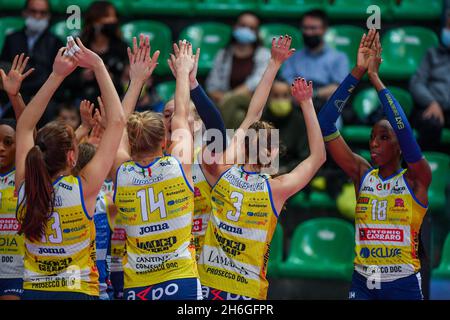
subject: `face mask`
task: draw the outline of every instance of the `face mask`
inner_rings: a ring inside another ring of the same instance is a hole
[[[273,115],[277,116],[278,117],[285,117],[291,113],[292,109],[292,103],[290,99],[284,99],[275,99],[271,100],[269,104],[269,108]]]
[[[48,26],[48,19],[36,19],[33,17],[27,17],[25,21],[25,24],[28,30],[34,33],[39,33],[45,30]]]
[[[315,35],[311,36],[303,34],[304,45],[310,49],[318,48],[317,47],[321,44],[322,40],[322,36],[318,35]]]
[[[233,35],[237,42],[241,44],[251,44],[255,42],[257,40],[256,33],[249,28],[245,27],[238,27],[233,31]]]
[[[96,29],[97,32],[102,34],[109,38],[112,38],[116,36],[117,32],[118,24],[116,23],[110,23],[106,24],[102,24],[97,26]]]
[[[441,39],[441,40],[444,46],[447,46],[445,47],[450,48],[450,29],[446,28],[444,28],[443,30],[442,28]]]

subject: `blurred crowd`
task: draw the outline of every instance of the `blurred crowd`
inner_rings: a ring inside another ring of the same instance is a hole
[[[288,170],[308,153],[305,130],[299,109],[291,98],[290,85],[295,77],[303,77],[314,82],[314,105],[318,111],[351,69],[347,56],[326,44],[324,38],[330,22],[323,11],[313,10],[302,16],[299,27],[303,37],[304,46],[286,62],[273,85],[267,107],[262,118],[271,122],[280,130],[280,139],[287,150],[281,163]],[[245,116],[251,96],[261,78],[270,58],[270,53],[259,37],[260,18],[251,12],[244,12],[235,19],[231,41],[217,53],[213,66],[205,80],[206,91],[218,106],[228,128],[237,128]],[[415,109],[411,120],[418,132],[418,140],[423,150],[428,151],[439,148],[443,127],[450,127],[450,14],[441,29],[440,46],[428,50],[417,72],[410,80],[409,91],[413,98]],[[28,65],[36,70],[23,82],[21,93],[26,104],[51,74],[53,60],[58,50],[64,43],[49,30],[52,11],[48,0],[28,0],[22,12],[25,22],[24,28],[7,36],[0,56],[0,66],[7,71],[16,54],[23,53],[31,58]],[[122,38],[118,13],[112,4],[106,1],[95,1],[84,14],[81,40],[102,58],[110,73],[119,95],[123,95],[128,86],[127,45]],[[79,103],[83,98],[94,102],[100,93],[92,71],[80,69],[70,77],[58,91],[47,110],[40,125],[57,118],[65,119],[75,128],[80,124]],[[159,112],[163,111],[164,101],[156,94],[153,78],[143,88],[137,107],[137,111],[152,110]],[[5,94],[1,92],[1,117],[13,116],[12,109]]]

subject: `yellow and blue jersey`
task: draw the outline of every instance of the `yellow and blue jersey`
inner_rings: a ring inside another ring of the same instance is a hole
[[[31,290],[62,292],[75,292],[95,296],[99,296],[99,277],[96,265],[95,234],[94,220],[87,213],[84,203],[81,178],[72,176],[62,176],[53,183],[54,193],[53,211],[49,216],[43,237],[39,240],[30,240],[25,237],[24,276],[24,289]],[[21,209],[26,210],[24,199],[25,195],[24,183],[19,190],[19,213],[21,218],[23,213]]]
[[[16,214],[17,198],[15,194],[15,169],[0,176],[0,278],[5,279],[22,278],[23,274],[23,263],[24,247],[23,236],[17,234],[19,227],[19,223],[16,218]]]
[[[192,167],[192,173],[194,185],[194,218],[193,222],[192,233],[194,237],[194,242],[196,253],[196,257],[198,261],[201,250],[203,246],[204,240],[205,235],[211,213],[212,208],[211,201],[211,187],[207,181],[205,177],[199,164],[195,163]]]
[[[191,245],[192,239],[192,226],[194,206],[194,197],[193,190],[186,178],[181,165],[176,158],[169,156],[163,156],[144,167],[133,161],[126,162],[119,167],[117,171],[116,186],[114,200],[123,226],[126,234],[126,254],[123,258],[124,282],[124,288],[133,288],[147,286],[175,279],[190,278],[198,277],[195,255],[195,248]]]
[[[376,272],[379,276],[381,281],[392,281],[412,275],[420,271],[420,263],[418,251],[419,245],[419,233],[422,222],[428,208],[418,201],[405,178],[406,169],[401,170],[392,176],[384,179],[379,174],[379,169],[370,169],[363,178],[361,182],[355,211],[356,243],[355,251],[356,255],[354,262],[356,271],[368,278]]]
[[[211,191],[212,207],[212,213],[206,233],[205,240],[198,264],[200,279],[203,285],[238,295],[242,295],[256,299],[266,299],[268,287],[266,276],[270,245],[277,222],[278,215],[273,205],[269,181],[269,176],[258,173],[245,172],[241,166],[233,166],[223,174]]]

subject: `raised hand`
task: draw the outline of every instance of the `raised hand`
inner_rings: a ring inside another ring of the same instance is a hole
[[[79,37],[77,37],[76,40],[76,44],[78,45],[79,49],[74,54],[75,59],[76,59],[79,66],[85,68],[93,70],[102,65],[103,63],[102,59],[94,52],[84,46]],[[68,50],[69,50],[75,45],[75,41],[72,40],[68,42]]]
[[[130,68],[129,75],[131,81],[139,81],[143,83],[151,76],[154,70],[158,64],[158,59],[161,52],[158,50],[154,52],[152,57],[150,59],[150,53],[151,49],[149,37],[141,34],[139,42],[139,48],[137,45],[137,41],[136,37],[133,37],[133,50],[127,47],[127,53],[128,53]]]
[[[92,114],[94,108],[94,104],[87,100],[82,100],[80,104],[80,112],[81,124],[85,127],[90,129],[94,126],[96,122]]]
[[[365,32],[361,39],[357,54],[357,64],[356,62],[357,67],[358,67],[363,70],[367,70],[370,58],[372,56],[376,55],[375,49],[373,48],[373,44],[378,34],[378,38],[380,36],[379,35],[376,30],[377,29],[371,28],[366,36]]]
[[[87,140],[88,143],[90,143],[96,147],[99,145],[104,132],[104,128],[98,123],[96,123],[91,131]]]
[[[102,97],[97,97],[99,107],[100,108],[95,110],[94,118],[95,122],[101,126],[104,130],[106,128],[107,122],[106,113],[103,102],[101,98]]]
[[[73,72],[76,68],[78,64],[78,59],[75,57],[66,56],[65,57],[64,52],[67,48],[63,47],[59,49],[54,61],[53,66],[53,70],[54,74],[55,74],[62,77],[66,77]]]
[[[178,46],[175,42],[173,45],[174,52],[175,53],[170,55],[170,59],[167,60],[169,67],[171,70],[174,77],[176,78],[177,74],[176,73],[175,66],[174,66],[176,58],[179,56],[180,51],[179,47],[181,46],[182,41],[180,40]],[[197,48],[196,52],[194,56],[195,61],[194,66],[192,70],[189,75],[189,80],[191,84],[196,83],[197,79],[196,80],[198,69],[198,65],[200,53],[200,48]]]
[[[16,96],[19,92],[22,83],[24,79],[30,75],[35,69],[31,67],[27,72],[23,73],[26,67],[29,57],[23,58],[25,57],[24,53],[15,56],[10,70],[6,76],[6,74],[3,69],[0,69],[0,74],[3,84],[3,88],[8,95]]]
[[[186,72],[189,74],[193,69],[195,65],[195,58],[192,54],[192,44],[189,43],[185,40],[183,40],[180,45],[178,57],[175,58],[174,64],[177,76],[180,72]]]
[[[381,53],[382,53],[382,49],[381,44],[379,38],[379,33],[377,33],[373,42],[372,46],[372,50],[374,50],[374,52],[369,59],[368,66],[368,74],[369,76],[373,76],[378,75],[379,69],[382,62]]]
[[[286,35],[285,36],[281,36],[277,39],[274,37],[272,41],[271,55],[271,59],[281,65],[282,63],[295,53],[295,49],[294,48],[290,49],[290,46],[292,42],[292,38],[290,36]]]
[[[291,89],[291,93],[292,95],[299,103],[301,106],[304,102],[311,101],[312,103],[313,89],[312,80],[307,83],[304,78],[296,78],[292,84]]]

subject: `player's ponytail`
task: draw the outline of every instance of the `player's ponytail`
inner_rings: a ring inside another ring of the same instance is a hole
[[[29,151],[25,160],[25,194],[19,205],[18,214],[18,220],[21,221],[21,227],[19,233],[23,233],[30,240],[40,241],[45,232],[46,224],[52,213],[54,202],[54,190],[52,181],[55,179],[57,174],[66,169],[68,165],[67,158],[67,152],[74,149],[74,134],[73,129],[62,123],[56,122],[51,122],[38,131],[36,138],[36,145]]]

